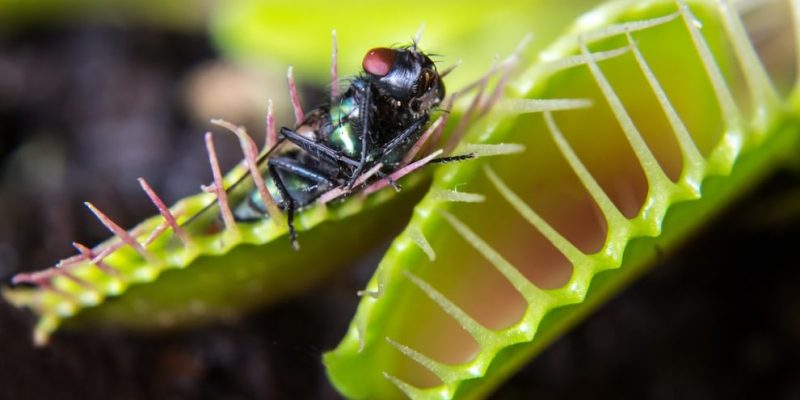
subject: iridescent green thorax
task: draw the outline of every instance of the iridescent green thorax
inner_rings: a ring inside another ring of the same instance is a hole
[[[353,96],[345,96],[331,106],[330,112],[331,132],[328,139],[330,146],[339,149],[348,156],[354,158],[360,157],[361,149],[361,145],[355,128],[353,123],[359,119],[359,109]]]

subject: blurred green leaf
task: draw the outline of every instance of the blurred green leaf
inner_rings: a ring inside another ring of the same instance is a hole
[[[461,65],[447,80],[448,89],[453,90],[481,75],[492,62],[493,57],[510,53],[523,36],[529,33],[534,35],[533,50],[549,42],[577,15],[598,2],[594,0],[536,1],[517,0],[498,2],[425,1],[421,0],[364,2],[348,0],[333,2],[318,0],[302,2],[244,0],[220,3],[212,22],[212,31],[219,46],[227,55],[248,63],[283,67],[286,63],[295,66],[297,78],[320,84],[328,84],[331,55],[331,31],[336,30],[339,43],[340,77],[358,73],[365,52],[374,47],[409,44],[420,27],[425,24],[420,47],[427,52],[437,54],[440,68],[462,61]]]

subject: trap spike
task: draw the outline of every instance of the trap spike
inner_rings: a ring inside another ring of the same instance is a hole
[[[652,70],[639,49],[630,32],[626,32],[626,36],[632,50],[634,56],[644,76],[656,97],[676,137],[684,162],[683,169],[684,173],[691,170],[696,170],[696,176],[691,176],[681,180],[689,182],[693,191],[694,196],[700,196],[701,177],[700,176],[702,168],[706,163],[690,134],[686,126],[681,119]],[[694,168],[690,166],[695,166],[701,168]]]
[[[732,94],[727,84],[718,64],[715,60],[707,43],[699,30],[701,24],[693,14],[686,4],[684,0],[676,0],[679,11],[690,34],[691,38],[705,69],[722,112],[722,119],[730,131],[741,132],[744,126],[743,117],[739,111]]]
[[[64,277],[77,284],[85,289],[96,290],[96,288],[87,281],[74,275],[66,269],[55,267],[56,274]]]
[[[389,179],[396,181],[404,176],[425,165],[438,156],[442,154],[442,150],[437,150],[429,155],[413,163],[407,165],[399,169],[387,177],[390,179],[383,178],[364,189],[365,196],[377,191],[385,187],[389,184]]]
[[[356,323],[356,332],[358,339],[358,348],[357,352],[360,353],[362,352],[366,344],[365,332],[366,328],[366,324],[363,320],[359,319]]]
[[[427,256],[431,262],[436,261],[436,255],[435,251],[426,238],[420,227],[416,224],[412,223],[409,227],[407,231],[411,239]]]
[[[500,101],[497,107],[500,111],[512,114],[537,113],[547,111],[551,111],[568,110],[590,108],[594,104],[592,99],[573,98],[564,98],[560,99],[508,99]]]
[[[538,64],[536,64],[536,68],[541,71],[552,73],[586,64],[589,60],[583,54],[576,55],[552,60],[544,60]],[[627,46],[610,50],[597,52],[593,52],[592,55],[596,62],[607,60],[626,54],[631,49]]]
[[[30,273],[21,273],[14,276],[11,281],[12,285],[15,285],[23,283],[34,284],[43,290],[50,291],[63,297],[68,300],[72,301],[76,300],[72,294],[68,293],[61,289],[56,287],[52,283],[53,276],[56,272],[51,269],[48,270]]]
[[[434,133],[442,127],[445,120],[445,116],[439,116],[425,131],[404,156],[401,161],[400,165],[406,165],[411,162],[420,150],[427,142]]]
[[[426,152],[431,148],[440,144],[441,138],[449,118],[456,99],[464,92],[456,92],[446,98],[445,105],[442,109],[443,113],[440,117],[442,120],[438,129],[433,130],[430,136],[418,151]]]
[[[490,181],[505,200],[529,223],[537,230],[577,268],[581,266],[588,265],[589,261],[586,255],[581,251],[571,242],[555,229],[528,205],[515,193],[506,184],[494,171],[490,166],[484,165],[484,171]]]
[[[746,32],[744,25],[738,13],[733,7],[728,0],[717,0],[718,6],[726,32],[740,65],[751,96],[755,99],[756,117],[756,122],[760,131],[765,132],[769,110],[780,110],[782,106],[782,101],[754,47]]]
[[[501,71],[500,79],[489,96],[479,108],[478,116],[482,116],[486,114],[500,99],[510,79],[515,66],[519,63],[523,51],[533,39],[533,35],[528,32],[518,44],[515,49],[498,67]]]
[[[40,285],[37,283],[38,279],[36,278],[37,274],[51,273],[49,269],[44,271],[28,273],[24,272],[15,274],[10,281],[11,285],[28,284],[34,284],[38,286]]]
[[[791,14],[791,18],[793,27],[795,46],[794,51],[795,49],[795,91],[797,90],[798,84],[800,81],[800,0],[790,0]]]
[[[616,24],[608,25],[601,29],[599,29],[583,34],[583,40],[588,43],[591,43],[627,32],[631,32],[649,29],[672,21],[676,19],[680,16],[680,12],[673,12],[673,13],[650,19],[640,20]]]
[[[427,398],[426,393],[422,390],[384,371],[383,376],[393,384],[410,399],[420,399]],[[449,395],[442,398],[452,398]]]
[[[483,144],[468,143],[463,146],[462,151],[467,154],[472,154],[476,158],[513,154],[522,153],[526,149],[524,145],[516,143]]]
[[[547,304],[552,300],[551,296],[539,288],[520,272],[518,268],[505,259],[501,254],[488,243],[481,238],[461,220],[448,212],[442,212],[444,218],[462,238],[488,261],[525,299],[528,305],[537,304]]]
[[[372,290],[366,289],[357,291],[357,296],[359,297],[368,296],[375,299],[378,299],[382,297],[385,291],[385,285],[382,278],[383,275],[379,272],[377,275],[377,290]]]
[[[268,107],[266,121],[266,132],[264,150],[267,151],[271,150],[277,143],[277,135],[273,104],[273,100],[270,98],[268,101]]]
[[[207,192],[214,193],[217,199],[226,229],[237,234],[238,230],[233,214],[228,202],[227,194],[225,190],[218,160],[213,140],[213,136],[211,132],[206,132],[205,137],[205,142],[208,154],[214,182],[211,186],[204,186],[202,189]]]
[[[674,188],[675,184],[669,179],[645,141],[619,97],[587,48],[586,41],[579,39],[579,46],[581,51],[588,59],[587,65],[590,72],[612,111],[645,174],[650,190],[656,187]]]
[[[241,149],[243,153],[246,165],[257,188],[259,195],[267,210],[269,215],[276,224],[282,224],[283,216],[277,204],[271,194],[267,189],[264,179],[258,170],[257,151],[257,146],[242,126],[238,126],[221,119],[212,119],[211,123],[225,128],[235,135],[239,140]]]
[[[460,141],[471,121],[472,116],[478,111],[482,99],[487,87],[489,79],[495,67],[495,64],[490,68],[490,72],[483,76],[479,81],[478,91],[473,98],[470,104],[449,137],[444,147],[444,154],[449,155],[453,151]]]
[[[533,40],[533,33],[527,32],[523,37],[517,45],[514,50],[507,58],[507,62],[512,63],[516,63],[521,56],[525,49]]]
[[[149,184],[143,177],[139,177],[138,182],[151,201],[157,208],[166,221],[172,228],[174,233],[178,236],[185,246],[191,246],[191,240],[184,230],[177,224],[175,217],[170,210]]]
[[[91,203],[87,201],[84,203],[90,210],[106,228],[123,242],[131,247],[150,263],[155,264],[161,264],[157,257],[147,250],[132,236]]]
[[[62,297],[71,302],[76,303],[76,300],[75,296],[59,288],[55,287],[50,279],[44,279],[38,280],[33,282],[43,290],[52,292]]]
[[[510,72],[512,68],[507,68],[505,72],[501,75],[500,80],[495,86],[491,94],[487,97],[483,103],[478,106],[479,110],[477,114],[478,116],[482,116],[489,112],[494,105],[501,99],[503,92],[511,76]]]
[[[170,227],[169,223],[166,221],[164,221],[156,227],[148,236],[143,242],[144,245],[147,246],[151,244],[154,241]]]
[[[461,96],[465,95],[473,90],[478,89],[485,84],[484,82],[496,72],[498,68],[498,58],[499,57],[495,56],[492,63],[487,71],[484,75],[477,79],[471,82],[452,94],[450,97],[450,102],[452,103]],[[449,105],[452,107],[452,104]]]
[[[544,117],[547,127],[559,150],[571,168],[588,192],[597,205],[606,220],[608,231],[621,232],[627,233],[630,229],[630,222],[615,205],[576,154],[556,124],[550,112],[545,112]]]
[[[450,190],[433,187],[430,193],[431,198],[441,201],[448,202],[479,203],[484,202],[486,197],[484,195],[477,193],[460,192],[455,190]]]
[[[97,253],[95,257],[97,259],[104,259],[119,249],[127,245],[121,241],[119,242],[113,243],[107,246],[102,246]]]
[[[291,102],[294,112],[296,125],[299,126],[305,118],[304,116],[304,112],[300,103],[299,96],[297,90],[293,72],[293,68],[291,65],[288,69],[287,76],[290,98]]]
[[[424,367],[435,375],[445,383],[448,383],[475,377],[473,374],[465,374],[460,370],[432,359],[424,354],[394,340],[387,336],[385,339],[387,343],[412,360]]]
[[[94,265],[102,271],[109,275],[116,277],[120,277],[121,275],[119,271],[115,268],[107,264],[101,257],[97,257],[91,249],[77,242],[73,242],[72,245],[87,261]]]
[[[319,197],[318,202],[324,204],[336,199],[342,196],[351,192],[350,190],[343,186],[339,186],[325,193]],[[352,186],[357,187],[363,184],[370,178],[379,172],[383,165],[382,163],[378,163],[378,164],[368,170],[361,175],[356,180]]]
[[[478,344],[483,349],[492,348],[497,341],[497,334],[493,331],[483,326],[465,311],[458,306],[423,279],[405,269],[402,273],[428,297],[437,304],[440,308],[457,322]]]
[[[84,262],[88,259],[82,254],[77,254],[58,261],[52,268],[59,268],[70,269],[75,266]]]
[[[454,150],[467,128],[473,115],[482,116],[499,100],[510,76],[514,66],[519,62],[522,53],[532,39],[532,34],[527,34],[520,42],[512,53],[499,63],[496,58],[487,72],[479,79],[450,96],[446,115],[447,116],[456,99],[462,95],[478,87],[478,91],[457,125],[451,134],[444,148],[444,154],[448,155]],[[484,96],[489,80],[498,70],[502,72],[500,81],[495,87],[493,91],[484,102]]]
[[[338,98],[340,90],[338,79],[338,52],[337,33],[334,28],[332,31],[332,53],[331,68],[330,72],[331,76],[331,103],[333,104],[336,98]]]
[[[447,67],[441,72],[439,74],[441,78],[443,78],[450,74],[452,72],[458,67],[462,64],[462,60],[458,59],[455,63]]]

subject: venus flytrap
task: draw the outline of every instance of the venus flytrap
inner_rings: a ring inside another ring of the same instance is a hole
[[[560,334],[646,269],[656,255],[677,245],[720,208],[800,147],[797,135],[798,86],[786,100],[777,93],[756,54],[737,13],[727,1],[616,0],[586,14],[517,78],[499,67],[500,76],[477,80],[462,99],[468,110],[443,115],[426,135],[435,143],[447,125],[446,152],[477,155],[480,159],[439,168],[434,184],[360,296],[361,305],[342,343],[324,358],[332,383],[348,398],[472,398],[484,396]],[[404,179],[400,194],[380,183],[342,202],[332,201],[345,193],[332,193],[297,216],[303,247],[298,253],[288,249],[285,225],[271,219],[241,225],[227,215],[222,228],[208,232],[187,221],[208,207],[226,211],[225,196],[240,196],[238,189],[228,191],[241,177],[256,177],[254,145],[239,127],[218,120],[239,139],[245,160],[223,177],[218,171],[211,134],[206,138],[215,179],[206,191],[167,207],[145,180],[139,183],[160,214],[127,231],[93,206],[89,207],[116,237],[92,248],[76,243],[77,255],[44,272],[17,275],[16,282],[30,285],[3,289],[3,295],[13,303],[33,309],[40,317],[34,337],[41,344],[62,325],[100,324],[149,330],[229,317],[308,288],[364,250],[349,237],[376,237],[386,232],[386,210],[416,202],[425,186],[425,173],[414,173]],[[796,36],[800,37],[800,0],[791,0]],[[266,143],[275,143],[275,120],[269,115]],[[290,97],[298,120],[304,115],[295,92]],[[435,152],[420,143],[418,160]]]

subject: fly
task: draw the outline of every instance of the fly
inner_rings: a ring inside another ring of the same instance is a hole
[[[336,189],[350,194],[356,186],[366,185],[385,178],[396,190],[400,187],[388,176],[398,170],[412,146],[419,140],[431,116],[445,98],[445,88],[442,78],[450,71],[439,73],[434,62],[414,44],[398,48],[375,48],[368,51],[362,61],[363,72],[351,78],[349,88],[329,104],[314,109],[294,128],[283,127],[279,130],[277,143],[258,160],[266,188],[281,210],[286,211],[291,243],[294,249],[299,249],[293,215],[297,210],[314,202],[326,193]],[[253,187],[239,200],[232,204],[233,216],[237,222],[253,222],[264,218],[268,213],[261,194]],[[437,157],[433,162],[458,161],[472,156]],[[372,175],[364,179],[365,171],[371,171]]]

